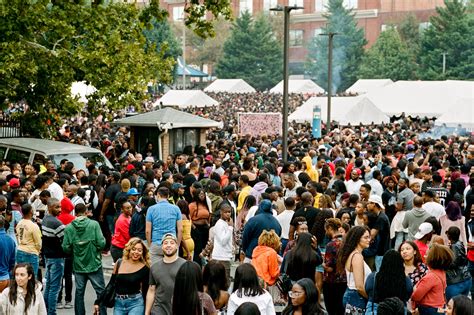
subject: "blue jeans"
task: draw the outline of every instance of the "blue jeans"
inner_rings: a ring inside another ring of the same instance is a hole
[[[61,285],[64,269],[64,265],[65,261],[64,258],[46,258],[46,283],[44,293],[44,298],[47,310],[48,315],[56,315],[56,306],[59,292]]]
[[[474,279],[474,262],[469,261],[468,264],[468,269],[471,275],[471,278]],[[474,298],[474,285],[471,284],[471,298]]]
[[[383,256],[375,256],[375,266],[377,272],[378,270],[379,272],[380,268],[383,258]]]
[[[104,278],[103,273],[102,267],[97,270],[97,271],[89,273],[75,273],[75,281],[76,285],[75,296],[75,303],[74,305],[75,315],[85,315],[86,313],[84,302],[84,296],[88,279],[90,281],[96,293],[97,299],[101,296],[105,288]],[[105,315],[107,314],[105,306],[100,306],[100,315]]]
[[[32,267],[34,271],[35,279],[38,277],[39,261],[39,256],[35,254],[28,253],[21,250],[17,250],[16,257],[16,263],[29,263]]]
[[[438,312],[438,308],[426,306],[418,305],[418,310],[420,315],[438,315],[445,314],[445,312]]]
[[[402,232],[395,232],[395,241],[394,248],[397,252],[403,242],[408,239],[408,233]]]
[[[446,296],[446,301],[448,301],[453,297],[459,295],[461,295],[468,296],[469,292],[470,292],[472,283],[472,279],[467,279],[467,280],[454,284],[448,285],[445,292]]]
[[[107,225],[112,236],[114,235],[115,227],[115,215],[106,215],[105,218]]]
[[[114,311],[113,314],[116,315],[143,315],[145,310],[145,305],[143,297],[141,293],[137,293],[136,295],[131,295],[125,298],[117,297],[115,299]]]
[[[344,294],[343,299],[343,305],[345,306],[348,304],[357,307],[361,309],[365,309],[367,304],[367,300],[362,296],[359,294],[357,290],[347,288]]]

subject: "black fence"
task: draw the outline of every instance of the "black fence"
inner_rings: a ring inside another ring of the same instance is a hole
[[[3,117],[5,118],[0,118],[0,138],[5,138],[22,137],[22,133],[21,122],[17,120],[7,117]]]

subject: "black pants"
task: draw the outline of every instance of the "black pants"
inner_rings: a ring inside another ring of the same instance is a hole
[[[323,289],[324,301],[327,311],[329,315],[345,315],[345,309],[343,305],[343,296],[347,287],[347,283],[329,283],[323,282]]]
[[[196,225],[196,228],[191,229],[191,236],[194,241],[195,244],[193,257],[193,261],[201,265],[201,260],[199,256],[199,255],[206,246],[209,238],[209,226],[205,224],[201,225]]]
[[[71,257],[66,257],[65,260],[64,276],[63,277],[64,281],[65,295],[65,302],[72,302],[72,291],[73,285],[72,272],[72,268],[73,262]],[[61,303],[62,299],[63,281],[61,281],[61,288],[59,292],[58,299],[58,303]]]
[[[114,245],[111,245],[110,250],[111,255],[113,259],[114,264],[118,259],[122,258],[124,249],[118,247]]]

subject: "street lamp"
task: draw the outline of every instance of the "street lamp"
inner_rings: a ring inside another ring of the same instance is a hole
[[[182,21],[183,22],[182,39],[182,50],[183,50],[182,55],[183,63],[182,68],[183,74],[182,72],[183,90],[187,89],[185,88],[186,84],[186,50],[185,52],[186,46],[186,32],[185,17],[185,13],[183,10],[183,14],[182,17],[177,19],[178,21]]]
[[[328,92],[327,101],[327,113],[326,134],[330,133],[329,132],[331,127],[331,108],[332,86],[332,59],[333,41],[333,37],[339,33],[330,32],[328,33],[320,34],[320,36],[328,36],[329,41],[328,44],[328,81],[327,94]]]
[[[283,116],[282,133],[283,154],[282,156],[283,162],[287,162],[288,156],[288,89],[289,47],[289,24],[290,12],[293,10],[301,10],[305,8],[298,6],[283,6],[279,5],[274,8],[270,8],[270,11],[277,11],[284,12],[284,36],[283,59]]]

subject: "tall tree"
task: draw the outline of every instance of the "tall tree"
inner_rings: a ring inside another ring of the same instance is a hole
[[[425,30],[422,39],[419,59],[420,63],[420,75],[422,79],[430,80],[449,79],[470,80],[474,79],[474,12],[472,2],[466,6],[465,1],[457,0],[445,0],[445,7],[438,7],[435,11],[439,14],[430,18],[431,25]],[[443,65],[443,53],[446,53],[446,73],[443,75],[442,69]]]
[[[340,92],[345,90],[357,80],[357,74],[364,52],[364,46],[367,42],[362,29],[358,27],[351,9],[344,8],[343,0],[329,0],[327,13],[324,15],[327,20],[327,24],[323,29],[323,33],[337,33],[333,40],[332,89],[333,92]],[[327,89],[328,83],[328,36],[317,36],[309,43],[308,50],[308,56],[306,64],[306,72],[322,87]]]
[[[55,132],[62,117],[67,117],[82,111],[84,105],[71,96],[71,84],[75,81],[85,81],[95,87],[97,91],[88,96],[87,109],[89,113],[108,112],[134,104],[140,103],[146,96],[144,92],[148,83],[154,80],[167,82],[171,80],[174,61],[170,54],[168,46],[155,43],[147,42],[143,32],[147,28],[154,17],[159,21],[166,19],[166,12],[159,8],[159,0],[151,0],[145,8],[140,9],[134,4],[113,1],[97,0],[82,1],[20,0],[0,0],[0,106],[3,110],[11,104],[20,103],[27,105],[28,111],[19,114],[30,134],[38,136],[50,136]],[[204,7],[193,3],[187,7],[199,6],[211,11],[213,15],[223,11],[226,17],[226,0],[214,6],[209,0]],[[212,33],[211,24],[196,24],[192,12],[187,23],[203,35]]]
[[[397,28],[399,34],[401,39],[406,45],[408,49],[412,51],[415,56],[419,53],[420,45],[420,33],[419,22],[417,18],[414,14],[410,13],[400,22]]]
[[[249,13],[247,12],[238,18],[232,28],[231,35],[224,44],[224,53],[217,63],[216,73],[219,78],[236,78],[243,79],[258,90],[263,90],[273,87],[282,77],[282,50],[274,36],[270,23],[265,15],[261,15],[254,21]]]
[[[416,66],[412,52],[408,49],[406,44],[402,41],[398,32],[394,28],[390,28],[381,33],[376,42],[366,53],[361,64],[359,73],[360,78],[373,79],[392,79],[393,81],[402,80],[411,80],[415,79]]]

